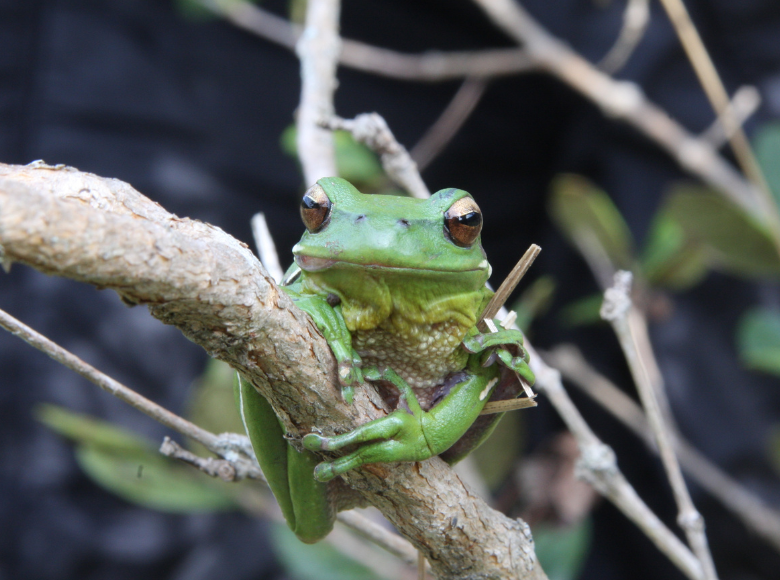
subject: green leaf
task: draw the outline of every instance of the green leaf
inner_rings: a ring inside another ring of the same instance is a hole
[[[775,203],[780,205],[780,123],[774,122],[766,125],[761,128],[754,140],[754,146],[757,159],[774,197]]]
[[[297,580],[382,580],[373,571],[337,550],[327,542],[320,542],[309,546],[299,541],[288,527],[281,524],[273,524],[271,538],[276,554],[286,571]]]
[[[778,474],[780,474],[780,424],[774,424],[770,431],[768,443],[768,448],[770,463]]]
[[[763,308],[755,308],[748,311],[742,316],[737,329],[737,345],[739,354],[743,364],[749,368],[780,375],[780,312]]]
[[[52,405],[40,405],[36,410],[37,418],[58,433],[77,442],[75,453],[77,461],[86,474],[98,484],[129,502],[160,511],[175,513],[207,512],[235,509],[237,505],[223,483],[215,481],[192,467],[183,465],[161,455],[150,441],[108,423]]]
[[[522,411],[514,411],[504,415],[489,436],[471,455],[484,482],[491,491],[495,490],[503,483],[514,468],[516,460],[521,453],[525,442],[525,419]]]
[[[603,294],[597,293],[579,299],[568,304],[559,311],[559,319],[562,325],[570,327],[582,326],[601,322],[600,310],[603,302]]]
[[[713,266],[737,275],[752,278],[780,278],[780,257],[769,232],[765,227],[731,202],[700,186],[676,186],[665,205],[669,217],[678,223],[692,242],[704,244],[707,249],[707,255]]]
[[[701,281],[707,272],[706,251],[705,246],[687,236],[685,229],[670,214],[667,207],[663,206],[654,217],[643,252],[641,265],[644,276],[652,286],[669,288],[675,290],[682,290],[692,287]]]
[[[556,286],[555,280],[550,276],[541,276],[534,281],[521,295],[518,299],[512,306],[517,315],[516,325],[525,332],[530,326],[533,320],[546,312],[552,301],[555,292]]]
[[[571,527],[538,526],[533,529],[533,534],[537,557],[549,580],[573,580],[577,578],[589,551],[592,533],[591,524],[588,518]]]
[[[364,145],[354,140],[350,132],[343,131],[334,131],[334,143],[336,151],[337,168],[339,176],[349,181],[361,191],[370,190],[384,181],[384,173],[376,154]],[[284,152],[293,157],[297,158],[296,131],[295,125],[290,125],[283,133],[281,137],[281,145]]]
[[[556,177],[552,184],[550,212],[558,227],[580,251],[597,260],[606,254],[614,268],[631,269],[633,262],[633,240],[629,229],[618,210],[607,194],[583,177],[567,174]]]
[[[244,433],[244,427],[239,414],[233,391],[233,377],[235,372],[230,366],[223,362],[215,359],[210,359],[202,375],[194,382],[191,396],[188,402],[186,417],[192,422],[214,433],[222,433],[227,432]]]

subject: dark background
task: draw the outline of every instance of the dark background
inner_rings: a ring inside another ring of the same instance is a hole
[[[38,158],[125,181],[176,214],[208,221],[251,244],[248,217],[264,210],[284,262],[302,229],[296,210],[303,184],[295,161],[281,153],[279,137],[292,120],[299,93],[298,64],[292,53],[219,21],[187,18],[168,0],[0,0],[0,162],[25,164]],[[175,580],[277,578],[282,574],[267,547],[265,524],[240,515],[169,516],[136,508],[95,486],[76,466],[70,445],[32,420],[31,408],[43,400],[93,414],[160,439],[165,430],[9,335],[0,332],[0,579],[82,579],[163,578]],[[483,240],[498,283],[531,241],[545,248],[533,275],[553,274],[559,282],[556,307],[597,289],[586,267],[550,223],[544,206],[550,179],[563,170],[588,175],[610,193],[640,243],[669,183],[684,177],[673,161],[633,130],[604,118],[591,104],[547,76],[527,75],[494,81],[466,126],[423,175],[432,191],[452,185],[473,192],[487,217]],[[685,436],[708,456],[774,506],[780,505],[780,486],[766,459],[768,431],[780,415],[780,388],[776,380],[741,369],[733,351],[736,318],[750,305],[778,305],[778,289],[711,273],[703,285],[673,298],[674,316],[652,328],[674,411]],[[206,355],[172,328],[162,326],[142,308],[125,308],[115,295],[18,266],[0,277],[0,306],[112,376],[174,411],[181,411]],[[730,92],[747,83],[759,87],[765,103],[747,127],[749,132],[780,113],[780,10],[775,0],[690,0],[687,4]],[[343,35],[399,51],[512,46],[469,1],[344,1]],[[649,98],[695,133],[708,127],[714,117],[663,12],[653,3],[652,22],[640,46],[619,76],[639,83]],[[341,69],[335,107],[342,117],[375,110],[383,115],[402,144],[413,145],[448,103],[459,83],[417,84],[389,80]],[[621,514],[603,502],[595,509],[594,544],[581,578],[606,580],[682,577]],[[523,4],[545,26],[594,63],[609,50],[622,23],[622,1],[529,0]],[[750,534],[719,505],[693,486],[694,499],[706,518],[715,559],[723,580],[777,579],[780,556]],[[675,511],[661,467],[624,430],[587,402],[580,403],[599,434],[616,449],[622,469],[654,509],[673,525]],[[574,339],[601,370],[625,385],[630,382],[614,340],[605,327],[568,332],[551,316],[536,323],[530,335],[539,348]],[[544,403],[530,421],[530,447],[542,444],[561,424]],[[263,5],[285,14],[283,1]]]

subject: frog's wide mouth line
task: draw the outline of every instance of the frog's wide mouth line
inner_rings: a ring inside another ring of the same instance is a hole
[[[411,273],[427,272],[460,273],[480,271],[488,268],[486,261],[480,264],[479,267],[465,270],[443,269],[421,268],[391,266],[382,264],[370,264],[353,262],[328,258],[320,258],[301,254],[295,255],[295,261],[302,270],[309,272],[315,272],[327,269],[337,264],[346,264],[357,267],[373,269],[381,269],[397,271],[407,271]]]

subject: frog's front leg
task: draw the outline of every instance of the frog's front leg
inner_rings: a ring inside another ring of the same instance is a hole
[[[328,481],[350,470],[365,464],[381,462],[420,461],[442,453],[457,441],[468,429],[477,417],[485,404],[497,379],[497,368],[479,368],[478,357],[471,357],[470,372],[464,374],[464,380],[456,384],[444,398],[430,411],[422,411],[411,387],[389,368],[380,374],[374,369],[366,370],[366,377],[370,380],[387,380],[398,388],[409,409],[399,409],[387,416],[367,423],[346,434],[330,437],[325,437],[315,434],[306,435],[303,440],[304,447],[311,450],[337,450],[351,444],[361,444],[358,449],[331,462],[320,463],[315,469],[315,477],[321,481]]]
[[[360,357],[352,347],[352,339],[341,312],[341,305],[332,306],[325,297],[300,293],[294,287],[281,287],[290,295],[297,306],[309,314],[327,341],[337,361],[338,367],[338,373],[343,399],[349,403],[353,402],[354,388],[364,382],[360,367],[361,361]]]

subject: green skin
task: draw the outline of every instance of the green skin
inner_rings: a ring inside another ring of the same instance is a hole
[[[311,432],[301,441],[308,451],[299,452],[285,441],[285,434],[269,403],[239,376],[236,385],[242,417],[259,462],[291,528],[306,543],[321,539],[331,530],[336,511],[328,500],[326,482],[361,465],[380,462],[421,461],[445,452],[469,430],[492,393],[503,365],[533,383],[535,379],[527,364],[527,355],[514,356],[512,352],[522,351],[522,333],[511,329],[483,335],[476,328],[478,318],[493,293],[484,286],[491,272],[478,238],[470,247],[461,247],[452,242],[444,226],[444,214],[457,200],[470,194],[458,189],[441,190],[427,200],[362,194],[342,178],[325,178],[318,181],[333,205],[327,223],[315,233],[306,232],[293,250],[301,276],[283,289],[310,315],[327,340],[338,363],[343,398],[351,403],[355,387],[367,382],[381,381],[396,388],[400,398],[395,411],[344,434],[328,438]],[[449,356],[453,366],[435,381],[442,382],[454,371],[465,371],[462,378],[432,408],[424,409],[406,379],[387,366],[364,363],[353,345],[353,333],[389,328],[401,338],[420,341],[420,334],[438,323],[447,324],[454,346]],[[322,462],[312,451],[336,451],[348,445],[356,447],[349,453],[332,461]],[[477,446],[492,431],[492,425],[472,443]]]

